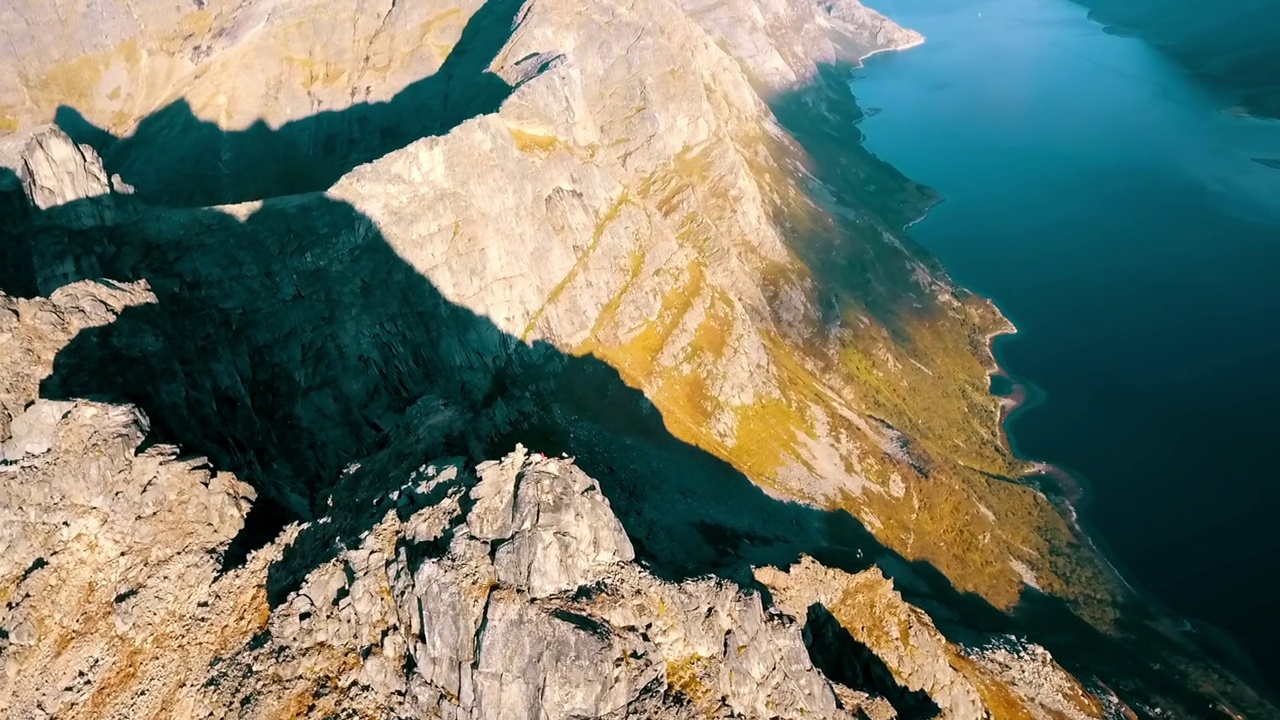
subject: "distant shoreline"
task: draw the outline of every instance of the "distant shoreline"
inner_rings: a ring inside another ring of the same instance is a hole
[[[903,45],[880,48],[873,50],[858,58],[859,67],[863,67],[866,60],[877,55],[885,53],[906,51],[923,45],[926,41],[925,36],[919,34],[919,37],[911,42]]]
[[[923,34],[908,28],[902,28],[916,33],[917,37],[911,42],[901,45],[883,47],[874,49],[856,58],[856,68],[861,68],[865,67],[865,62],[872,57],[881,54],[895,52],[899,52],[915,48],[924,44],[928,40]]]

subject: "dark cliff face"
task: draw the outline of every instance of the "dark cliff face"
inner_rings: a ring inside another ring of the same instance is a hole
[[[1238,97],[1239,104],[1251,113],[1280,118],[1280,4],[1271,0],[1216,0],[1212,2],[1193,0],[1075,0],[1090,9],[1093,17],[1114,31],[1142,37],[1173,57],[1211,86]]]

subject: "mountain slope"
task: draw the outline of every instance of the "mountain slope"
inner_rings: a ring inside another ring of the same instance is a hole
[[[285,0],[124,15],[108,4],[28,3],[10,9],[20,30],[57,16],[61,34],[34,48],[18,29],[6,33],[17,85],[0,89],[15,135],[4,141],[16,172],[5,186],[23,220],[5,231],[15,293],[51,298],[9,301],[17,319],[59,317],[57,339],[16,345],[33,358],[6,381],[4,425],[14,437],[67,420],[56,411],[28,419],[30,402],[108,401],[141,409],[152,440],[204,456],[254,489],[254,505],[202,546],[228,573],[253,566],[235,598],[262,591],[260,631],[379,521],[356,498],[394,492],[423,461],[455,453],[479,463],[522,441],[552,455],[563,451],[600,484],[648,572],[673,584],[709,575],[750,588],[760,566],[788,567],[807,556],[846,573],[827,578],[837,588],[876,563],[912,601],[950,610],[936,615],[947,639],[929,643],[941,684],[895,668],[890,656],[917,657],[858,632],[857,603],[821,603],[894,677],[868,688],[905,713],[925,695],[957,717],[979,716],[977,698],[1000,717],[1117,714],[1124,703],[1201,714],[1208,702],[1261,703],[1140,608],[1052,499],[1017,478],[1026,469],[1003,448],[987,383],[989,335],[1009,329],[991,305],[959,289],[900,233],[934,198],[856,146],[855,109],[842,73],[866,52],[910,46],[921,38],[855,3],[559,2],[363,6]],[[1057,691],[1019,689],[998,658],[1040,658],[991,638],[1031,633],[1077,674]],[[15,594],[40,575],[38,542],[0,575]],[[15,444],[10,472],[28,474],[45,441]],[[345,645],[332,657],[335,679],[369,658]],[[830,588],[813,586],[785,611],[796,618]],[[703,672],[701,663],[665,667],[666,684]],[[126,301],[89,283],[99,277],[125,283]],[[222,598],[221,580],[191,579]]]

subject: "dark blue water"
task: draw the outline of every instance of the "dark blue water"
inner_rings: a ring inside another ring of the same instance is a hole
[[[928,43],[910,52],[873,57],[851,85],[862,106],[881,111],[862,122],[868,147],[912,178],[936,188],[946,199],[911,234],[941,258],[958,281],[994,299],[1021,331],[996,343],[997,358],[1011,375],[1042,390],[1043,400],[1011,416],[1006,429],[1021,456],[1060,464],[1087,478],[1091,492],[1083,513],[1128,578],[1178,611],[1226,630],[1244,644],[1273,685],[1280,681],[1280,437],[1280,171],[1256,159],[1280,158],[1280,123],[1224,113],[1231,99],[1218,97],[1141,41],[1108,34],[1068,0],[878,0],[877,9],[928,36]]]

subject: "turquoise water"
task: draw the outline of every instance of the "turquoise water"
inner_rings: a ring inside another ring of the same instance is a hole
[[[946,200],[910,233],[939,256],[959,282],[994,299],[1021,331],[996,343],[997,359],[1014,378],[1037,387],[1037,399],[1006,423],[1012,444],[1023,457],[1056,463],[1086,478],[1091,491],[1083,513],[1126,577],[1182,613],[1224,629],[1244,645],[1273,686],[1280,684],[1280,597],[1274,577],[1280,566],[1280,249],[1280,171],[1261,160],[1280,158],[1280,122],[1241,117],[1226,110],[1229,104],[1140,40],[1108,34],[1068,0],[878,0],[876,8],[928,37],[919,49],[871,58],[850,84],[862,107],[875,111],[861,123],[867,147],[915,180],[933,186]]]

